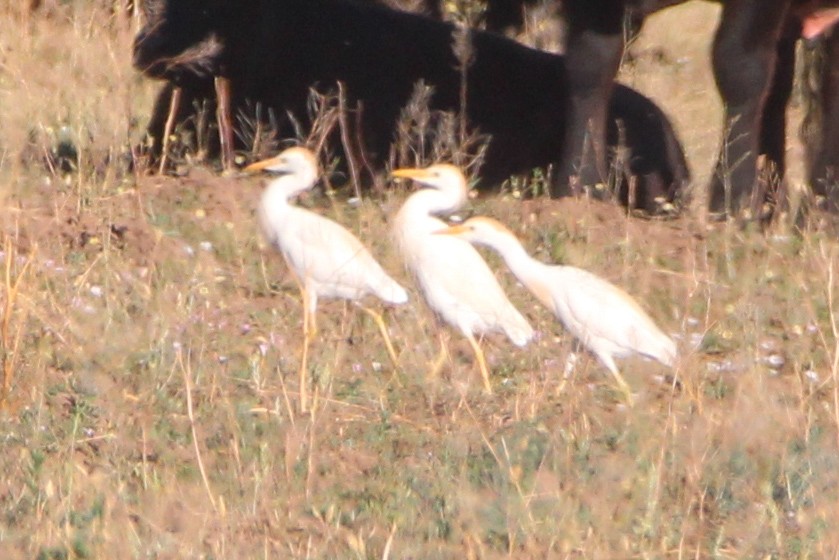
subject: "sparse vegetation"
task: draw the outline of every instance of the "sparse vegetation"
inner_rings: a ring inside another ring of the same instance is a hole
[[[683,356],[675,377],[651,361],[624,361],[624,374],[636,393],[636,406],[627,410],[598,361],[581,353],[553,319],[492,259],[512,299],[541,333],[538,341],[520,351],[500,337],[484,341],[496,391],[485,396],[467,343],[432,317],[414,288],[411,304],[385,312],[400,366],[394,370],[372,319],[352,306],[324,301],[310,358],[314,400],[310,416],[295,413],[302,311],[295,284],[276,254],[262,246],[253,213],[262,181],[220,177],[214,170],[184,162],[182,177],[147,176],[122,157],[140,138],[156,85],[143,80],[130,68],[130,43],[137,23],[90,2],[54,2],[45,13],[28,16],[15,8],[0,8],[0,313],[0,357],[7,386],[0,415],[0,558],[106,558],[827,558],[839,555],[839,292],[839,242],[827,228],[765,234],[704,222],[698,212],[670,221],[638,221],[616,206],[584,200],[517,200],[517,189],[473,201],[474,210],[509,223],[535,255],[591,269],[630,290],[666,330],[678,335]],[[643,55],[645,42],[674,51],[667,65],[638,56],[622,77],[655,98],[675,120],[700,186],[707,180],[717,146],[708,108],[718,102],[705,55],[709,35],[685,32],[682,26],[654,20],[634,48]],[[388,223],[406,194],[398,187],[348,205],[342,200],[353,193],[336,181],[334,197],[308,201],[358,234],[391,273],[412,288],[390,242]],[[699,3],[656,16],[713,23],[716,8]],[[450,364],[439,379],[426,376],[442,335],[450,347]],[[72,166],[57,165],[56,150],[69,136],[74,149]]]

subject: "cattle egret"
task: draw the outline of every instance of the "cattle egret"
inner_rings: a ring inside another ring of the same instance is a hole
[[[271,158],[255,163],[245,168],[246,172],[266,170],[282,174],[268,185],[263,194],[259,208],[260,221],[267,240],[282,253],[301,290],[304,308],[304,343],[300,377],[301,409],[307,410],[306,362],[309,344],[317,332],[315,314],[319,297],[340,298],[356,301],[371,293],[387,303],[400,304],[408,300],[407,291],[387,274],[357,238],[339,224],[305,209],[290,204],[289,199],[300,193],[313,187],[318,177],[318,164],[313,152],[301,147],[292,147]],[[374,318],[385,339],[388,351],[395,363],[396,358],[381,317],[371,310],[361,307]]]
[[[474,217],[461,224],[439,231],[442,238],[450,236],[489,247],[499,253],[518,280],[530,290],[536,298],[553,312],[570,332],[606,366],[631,402],[631,392],[613,359],[637,353],[654,359],[672,368],[677,358],[676,346],[672,339],[661,331],[654,322],[633,298],[617,286],[585,270],[570,266],[548,265],[530,257],[515,235],[500,222],[486,217]]]
[[[395,219],[395,233],[407,266],[416,278],[430,307],[449,324],[459,329],[468,340],[476,356],[486,391],[491,393],[488,368],[482,351],[474,335],[502,330],[515,345],[524,347],[533,335],[533,329],[507,298],[493,273],[480,255],[468,242],[454,237],[434,235],[448,224],[432,215],[452,212],[462,207],[467,199],[466,179],[458,168],[447,164],[439,164],[423,169],[400,169],[393,172],[394,177],[413,179],[425,188],[411,195],[403,205]],[[435,365],[435,370],[441,367],[443,352]]]

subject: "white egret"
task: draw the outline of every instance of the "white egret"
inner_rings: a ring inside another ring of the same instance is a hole
[[[446,164],[437,164],[424,169],[399,169],[392,172],[394,177],[412,179],[426,188],[412,194],[403,205],[395,219],[395,233],[407,266],[416,278],[430,307],[449,324],[459,329],[468,340],[476,356],[486,391],[492,392],[485,357],[474,335],[502,330],[515,345],[524,347],[533,335],[533,329],[508,299],[493,273],[478,252],[467,242],[456,238],[434,234],[448,224],[432,215],[456,211],[465,204],[468,191],[465,178],[457,167]],[[444,353],[434,366],[439,369]]]
[[[281,252],[294,276],[302,293],[304,312],[304,344],[300,375],[301,410],[307,410],[307,365],[308,345],[317,333],[315,317],[319,297],[344,299],[356,301],[371,293],[387,303],[403,304],[409,299],[406,290],[389,276],[356,237],[339,224],[308,210],[292,205],[289,200],[296,195],[313,187],[318,178],[318,162],[310,150],[300,147],[294,147],[285,150],[275,157],[255,163],[245,168],[246,173],[266,170],[281,174],[268,185],[263,194],[259,208],[260,221],[267,240]],[[396,358],[382,318],[371,310],[361,307],[375,319],[395,364]]]
[[[635,353],[654,359],[672,368],[677,358],[677,350],[674,341],[662,331],[633,298],[622,289],[588,271],[576,267],[546,264],[530,257],[515,235],[499,221],[484,217],[474,217],[462,223],[439,231],[442,237],[453,237],[489,247],[499,253],[518,280],[528,288],[536,298],[553,312],[568,330],[606,366],[631,402],[631,393],[614,360]]]

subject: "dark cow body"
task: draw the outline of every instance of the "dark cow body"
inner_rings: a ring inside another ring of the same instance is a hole
[[[817,88],[815,103],[815,138],[808,138],[808,179],[814,194],[823,198],[826,209],[839,213],[839,30],[834,30],[832,34],[824,37],[816,48],[822,48],[815,84]]]
[[[361,135],[368,160],[381,164],[387,159],[399,115],[419,80],[435,88],[429,104],[434,110],[458,111],[461,106],[462,65],[452,50],[454,26],[427,18],[348,0],[268,0],[240,3],[218,0],[169,0],[162,3],[161,19],[152,21],[136,38],[134,63],[144,74],[170,82],[160,95],[149,129],[151,137],[161,138],[171,84],[182,86],[186,99],[177,120],[186,120],[191,99],[213,98],[212,76],[226,76],[231,82],[234,109],[258,102],[282,115],[287,111],[304,118],[309,88],[332,89],[339,81],[344,85],[351,107],[361,106]],[[533,50],[495,34],[477,31],[468,33],[473,51],[466,73],[465,111],[469,124],[492,137],[480,175],[481,186],[492,187],[512,175],[556,162],[565,142],[565,106],[569,94],[566,62],[562,57]],[[628,87],[616,86],[609,102],[609,147],[614,148],[623,136],[630,150],[629,171],[638,177],[638,206],[651,208],[656,195],[670,200],[687,182],[689,176],[682,149],[665,115],[649,100]]]
[[[709,191],[710,211],[733,215],[758,216],[765,201],[785,204],[785,192],[767,192],[767,185],[779,184],[778,177],[783,177],[786,128],[785,111],[792,87],[795,43],[801,34],[802,21],[821,8],[838,5],[836,0],[721,0],[723,11],[713,44],[714,76],[725,106],[725,128],[715,173]],[[572,177],[585,184],[601,181],[606,172],[606,103],[612,90],[624,44],[626,24],[638,27],[646,15],[686,0],[562,0],[568,27],[566,54],[568,61],[570,90],[564,151],[560,158],[554,194],[563,193]],[[522,7],[533,0],[488,0],[487,24],[497,29],[520,24]],[[825,142],[826,149],[813,158],[811,173],[815,189],[836,168],[829,142]],[[838,105],[834,85],[829,77],[825,81],[825,104],[831,107]],[[825,137],[828,141],[839,132],[834,129],[827,110]],[[839,55],[828,64],[839,74]],[[837,191],[824,192],[834,199],[833,206],[837,206]]]

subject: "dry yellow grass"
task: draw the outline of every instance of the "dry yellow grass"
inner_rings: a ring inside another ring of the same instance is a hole
[[[275,254],[261,245],[253,216],[261,181],[219,178],[212,171],[194,167],[186,177],[138,177],[127,171],[118,157],[143,128],[154,88],[130,69],[131,21],[117,20],[94,3],[72,2],[57,6],[49,19],[0,16],[0,243],[11,280],[0,285],[0,308],[8,325],[0,344],[0,358],[15,369],[0,420],[0,558],[497,558],[829,558],[839,554],[835,522],[839,515],[839,246],[834,237],[817,229],[793,236],[743,232],[722,224],[707,230],[691,215],[668,223],[629,219],[618,207],[587,201],[517,201],[502,195],[474,200],[474,210],[509,223],[534,254],[592,269],[633,293],[665,329],[681,337],[677,385],[661,366],[640,360],[625,362],[624,374],[637,393],[637,406],[626,410],[597,361],[582,353],[572,367],[573,343],[550,316],[489,256],[514,301],[541,333],[539,341],[520,351],[498,337],[484,342],[497,393],[485,397],[467,345],[452,335],[452,362],[440,379],[426,377],[440,327],[412,289],[412,303],[386,314],[401,366],[394,371],[370,318],[340,303],[325,303],[311,360],[315,392],[311,415],[295,414],[301,307],[294,283]],[[674,119],[700,184],[710,171],[719,133],[707,111],[718,102],[707,69],[707,38],[678,27],[688,16],[674,9],[670,25],[650,21],[651,40],[683,64],[659,64],[643,58],[623,78],[656,98]],[[387,223],[406,195],[398,189],[354,206],[318,197],[309,203],[356,232],[399,280],[412,287],[391,247]],[[62,125],[78,150],[78,172],[62,175],[42,165]],[[705,4],[687,4],[683,10],[704,10]],[[20,277],[15,298],[8,288]]]

